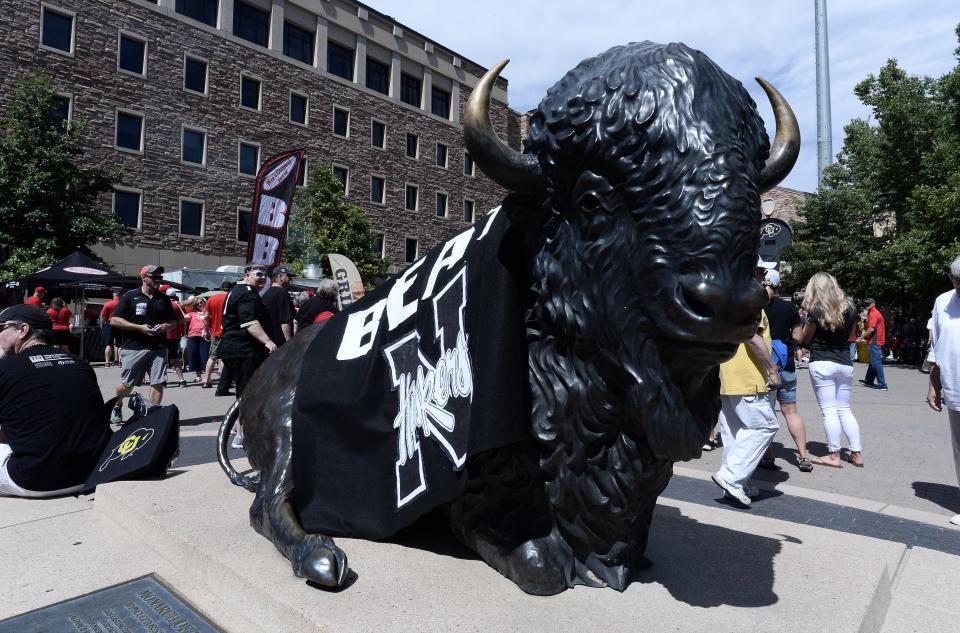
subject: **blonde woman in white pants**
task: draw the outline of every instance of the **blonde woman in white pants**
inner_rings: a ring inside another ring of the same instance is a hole
[[[856,327],[857,315],[853,303],[847,298],[834,277],[826,272],[818,272],[808,281],[802,305],[808,311],[808,318],[801,337],[810,349],[809,375],[822,412],[828,455],[813,459],[814,463],[841,469],[841,434],[846,436],[849,449],[848,462],[857,467],[864,466],[859,426],[850,406],[850,398],[853,381],[853,366],[850,356],[848,340]]]

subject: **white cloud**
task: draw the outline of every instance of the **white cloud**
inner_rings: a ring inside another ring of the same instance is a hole
[[[512,60],[504,74],[510,82],[510,105],[521,112],[535,107],[548,88],[580,61],[618,44],[647,39],[660,42],[681,41],[708,54],[730,74],[742,81],[755,99],[765,120],[772,126],[772,114],[764,96],[752,77],[762,76],[773,82],[790,102],[800,122],[803,143],[797,167],[782,185],[806,191],[815,190],[817,169],[814,14],[814,0],[633,0],[597,0],[586,5],[567,1],[489,0],[482,2],[452,2],[448,0],[368,0],[374,8],[487,68],[504,57]],[[854,117],[867,117],[870,111],[853,96],[853,87],[870,73],[877,73],[888,58],[896,58],[903,69],[912,74],[939,76],[957,64],[954,54],[957,43],[954,30],[960,20],[959,0],[828,0],[833,146],[835,154],[842,147],[842,127]]]

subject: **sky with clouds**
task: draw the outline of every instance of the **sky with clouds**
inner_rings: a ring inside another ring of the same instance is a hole
[[[773,117],[767,99],[752,77],[763,76],[776,86],[792,105],[801,126],[802,148],[797,165],[781,186],[813,192],[817,184],[816,103],[814,0],[597,0],[586,5],[569,1],[487,0],[472,3],[453,0],[366,0],[368,5],[487,68],[505,57],[512,61],[503,74],[509,81],[509,100],[512,107],[520,112],[534,108],[550,86],[580,61],[618,44],[649,39],[658,42],[680,41],[707,54],[731,75],[742,81],[757,102],[772,137]],[[958,45],[954,30],[960,21],[960,0],[827,0],[834,154],[842,148],[844,125],[855,117],[867,118],[871,112],[853,95],[853,87],[893,57],[910,74],[940,76],[957,64],[954,52]]]

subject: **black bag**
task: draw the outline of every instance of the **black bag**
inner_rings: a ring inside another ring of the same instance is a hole
[[[153,408],[144,416],[135,415],[121,428],[114,432],[79,494],[90,494],[98,484],[121,480],[160,478],[164,477],[172,461],[179,453],[179,411],[175,404]],[[115,400],[111,400],[104,408],[109,412]]]

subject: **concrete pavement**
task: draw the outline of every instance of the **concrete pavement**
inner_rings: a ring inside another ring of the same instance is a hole
[[[195,386],[168,388],[164,400],[181,408],[181,452],[172,477],[160,482],[122,482],[101,487],[95,496],[37,501],[0,498],[0,554],[7,568],[0,578],[0,619],[152,572],[156,573],[226,631],[575,630],[598,627],[613,631],[780,631],[812,626],[828,631],[954,631],[960,616],[951,582],[960,572],[960,531],[945,522],[960,506],[945,414],[937,415],[924,405],[926,375],[891,366],[888,393],[855,386],[853,407],[862,427],[866,468],[817,469],[807,475],[796,470],[792,443],[784,426],[777,438],[780,472],[757,474],[763,494],[750,511],[732,510],[708,478],[719,462],[719,450],[674,468],[677,474],[657,507],[648,553],[655,566],[624,593],[579,588],[550,599],[524,595],[444,535],[386,543],[340,540],[358,577],[348,589],[333,594],[306,585],[291,574],[289,564],[246,524],[251,494],[228,484],[215,462],[215,437],[220,417],[232,401]],[[823,453],[823,430],[806,371],[800,370],[800,404],[813,454]],[[97,368],[104,395],[111,395],[120,370]]]

